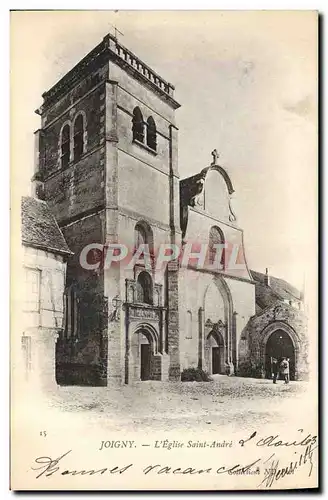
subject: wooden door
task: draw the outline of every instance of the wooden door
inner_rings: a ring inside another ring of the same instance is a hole
[[[215,374],[220,373],[221,369],[220,362],[220,347],[212,347],[212,374]]]
[[[150,378],[150,353],[151,355],[150,348],[150,344],[142,344],[140,345],[141,349],[141,380],[149,380]]]

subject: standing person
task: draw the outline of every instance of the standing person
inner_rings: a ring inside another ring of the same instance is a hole
[[[285,382],[285,384],[288,384],[289,382],[289,358],[284,357],[281,362],[280,367],[281,373]]]
[[[272,358],[272,367],[273,383],[276,384],[277,376],[278,378],[279,369],[278,360],[276,358]]]

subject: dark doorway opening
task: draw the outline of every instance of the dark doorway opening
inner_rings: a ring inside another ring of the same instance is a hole
[[[204,347],[204,369],[210,374],[215,374],[224,373],[223,366],[224,368],[224,344],[222,335],[219,331],[212,330],[207,336]]]
[[[282,330],[277,330],[272,333],[268,340],[266,345],[265,358],[265,374],[266,378],[272,378],[272,358],[277,358],[279,365],[283,357],[289,358],[290,376],[290,380],[295,380],[295,351],[293,343],[291,338],[288,333]]]
[[[220,347],[212,347],[212,373],[215,374],[221,373],[221,358]]]
[[[142,381],[149,380],[150,378],[150,363],[151,355],[150,344],[142,344],[140,345],[141,351],[141,370],[140,377]]]

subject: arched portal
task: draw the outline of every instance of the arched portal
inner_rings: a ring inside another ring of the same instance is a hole
[[[155,329],[147,325],[141,325],[134,331],[131,341],[132,367],[132,376],[133,380],[139,380],[143,381],[150,380],[161,380],[162,360],[161,355],[158,351],[158,335]]]
[[[224,354],[224,341],[221,333],[212,330],[207,337],[205,343],[204,349],[205,365],[205,369],[208,373],[212,374],[216,374],[225,373]]]
[[[222,277],[216,276],[207,288],[204,297],[204,305],[201,311],[201,319],[203,323],[204,331],[201,326],[199,331],[200,335],[199,348],[199,366],[203,367],[203,359],[206,366],[207,364],[205,358],[207,354],[205,352],[207,340],[214,325],[218,327],[213,329],[222,335],[223,342],[224,362],[221,361],[221,369],[223,373],[233,374],[236,363],[236,340],[234,335],[232,322],[233,310],[233,304],[230,290],[226,283]]]
[[[277,358],[279,365],[283,357],[289,358],[290,368],[290,380],[295,380],[295,349],[293,341],[289,334],[285,331],[281,329],[277,329],[271,334],[267,340],[265,348],[265,374],[266,378],[272,378],[272,358]]]

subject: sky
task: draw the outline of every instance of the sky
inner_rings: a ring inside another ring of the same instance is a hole
[[[182,106],[176,113],[176,121],[179,128],[179,169],[181,178],[197,173],[212,162],[211,152],[215,147],[220,153],[219,163],[228,171],[235,189],[235,206],[238,224],[243,229],[248,267],[263,273],[268,266],[270,274],[283,278],[299,287],[316,272],[317,250],[317,37],[316,13],[308,11],[107,11],[23,11],[11,13],[11,154],[12,170],[11,181],[16,193],[29,194],[34,157],[34,131],[40,127],[40,119],[34,112],[42,102],[41,94],[55,83],[116,26],[124,35],[118,35],[121,42],[164,78],[176,86],[175,98]]]

